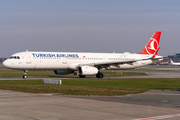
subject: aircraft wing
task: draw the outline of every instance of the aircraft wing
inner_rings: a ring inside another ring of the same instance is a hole
[[[137,61],[138,60],[128,60],[126,61],[119,61],[109,62],[95,63],[94,64],[95,67],[105,68],[111,66],[117,66],[121,64],[131,64]]]
[[[103,62],[95,63],[81,64],[79,66],[87,65],[90,66],[94,66],[98,68],[106,68],[110,66],[117,66],[121,64],[131,64],[138,61],[149,60],[153,59],[152,58],[151,56],[151,58],[143,59],[131,60],[121,61],[117,61]]]

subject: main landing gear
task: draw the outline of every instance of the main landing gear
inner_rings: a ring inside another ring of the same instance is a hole
[[[103,78],[104,77],[103,73],[99,72],[96,74],[97,79],[98,78]]]
[[[100,72],[99,71],[96,75],[97,78],[103,78],[105,76]],[[85,78],[87,76],[83,75],[79,75],[79,78]]]
[[[28,70],[24,70],[24,73],[23,78],[26,79],[27,77]]]

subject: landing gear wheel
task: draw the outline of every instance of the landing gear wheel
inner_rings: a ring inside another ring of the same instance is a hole
[[[85,78],[87,76],[83,75],[79,75],[80,78]]]
[[[26,79],[27,77],[28,70],[24,70],[24,73],[23,78]]]
[[[97,76],[95,77],[99,78],[103,78],[105,76],[101,73],[99,73],[95,75]]]
[[[23,75],[23,78],[26,79],[27,77],[27,75]]]

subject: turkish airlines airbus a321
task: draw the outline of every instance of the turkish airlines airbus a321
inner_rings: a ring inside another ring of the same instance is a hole
[[[27,78],[27,71],[30,70],[53,70],[55,74],[60,75],[68,74],[73,73],[74,73],[76,70],[80,78],[84,78],[87,75],[96,75],[97,78],[103,78],[103,74],[101,72],[102,69],[108,69],[106,70],[115,69],[130,69],[140,67],[159,61],[163,59],[163,57],[161,56],[157,56],[157,53],[159,49],[159,44],[161,33],[162,32],[156,31],[145,47],[139,54],[121,53],[94,53],[72,52],[43,52],[31,51],[21,52],[13,54],[10,58],[4,61],[3,64],[6,67],[11,69],[24,70],[24,73],[23,78]]]

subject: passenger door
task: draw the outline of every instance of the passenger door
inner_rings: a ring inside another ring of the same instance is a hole
[[[31,54],[30,53],[26,53],[26,62],[27,64],[31,64]]]

